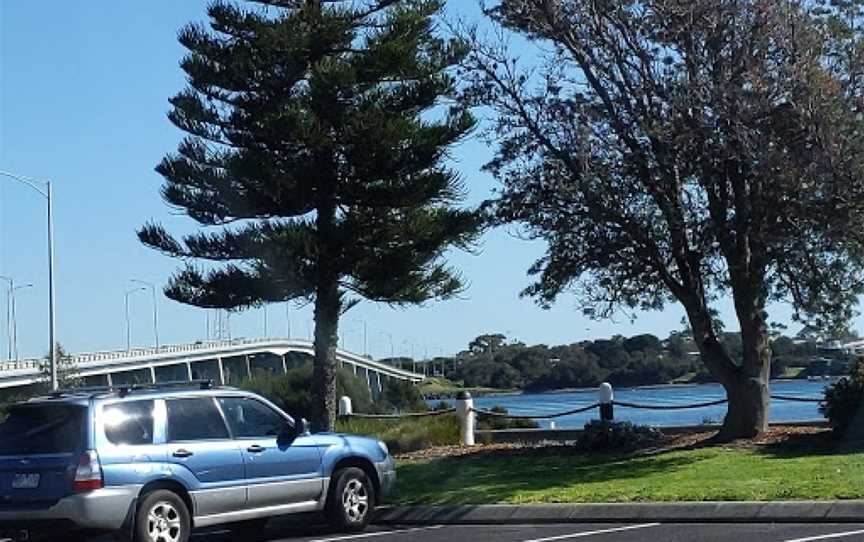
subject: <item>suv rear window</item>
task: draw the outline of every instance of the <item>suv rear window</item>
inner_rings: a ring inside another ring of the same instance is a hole
[[[167,433],[168,441],[184,441],[228,439],[229,433],[221,414],[212,399],[208,398],[180,399],[167,400]]]
[[[85,433],[85,408],[77,405],[45,404],[22,404],[10,408],[7,417],[0,425],[0,455],[73,453],[82,451]]]

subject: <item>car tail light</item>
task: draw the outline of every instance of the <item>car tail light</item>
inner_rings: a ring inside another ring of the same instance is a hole
[[[103,488],[102,470],[98,457],[95,451],[87,451],[80,456],[73,484],[73,490],[76,492],[84,492]]]

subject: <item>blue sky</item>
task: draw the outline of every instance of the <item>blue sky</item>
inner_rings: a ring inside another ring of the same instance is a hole
[[[157,194],[162,178],[152,170],[163,155],[173,150],[182,134],[167,121],[168,98],[182,88],[185,79],[177,64],[184,52],[176,40],[176,32],[186,22],[204,19],[206,1],[188,0],[53,2],[49,5],[7,0],[0,2],[0,169],[55,181],[56,245],[59,341],[72,352],[117,349],[125,347],[124,296],[134,278],[164,284],[177,263],[139,244],[134,231],[150,218],[160,220],[174,233],[194,227],[191,219],[171,213]],[[503,229],[486,234],[476,254],[452,253],[449,260],[462,271],[471,285],[462,298],[409,309],[394,309],[365,302],[349,312],[342,322],[344,346],[362,352],[364,324],[368,332],[368,350],[377,357],[391,354],[391,339],[396,355],[451,353],[464,348],[473,337],[484,332],[500,332],[529,343],[567,343],[591,337],[650,332],[663,336],[680,327],[682,311],[674,306],[661,313],[641,314],[633,325],[627,319],[591,321],[579,315],[574,298],[563,296],[551,310],[543,310],[517,293],[529,283],[525,270],[543,251],[543,243],[520,241]],[[18,340],[21,357],[41,355],[48,350],[45,202],[30,189],[0,177],[0,274],[35,286],[18,291]],[[160,337],[164,344],[205,339],[205,311],[175,303],[159,295]],[[462,174],[475,202],[489,196],[496,182],[479,169],[492,154],[485,144],[474,138],[454,150],[454,165]],[[132,344],[142,346],[153,343],[150,296],[140,291],[131,297]],[[232,336],[256,337],[264,334],[263,310],[251,310],[231,317]],[[311,329],[311,309],[292,306],[290,311],[293,336],[307,337]],[[268,308],[269,336],[287,334],[285,304]],[[474,0],[459,0],[448,7],[453,14],[473,18],[478,16]],[[5,300],[0,296],[0,360],[5,356]],[[777,306],[774,319],[787,321],[789,309]],[[722,304],[722,315],[731,316],[728,304]]]

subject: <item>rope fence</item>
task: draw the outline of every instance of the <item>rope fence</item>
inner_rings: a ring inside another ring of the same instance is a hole
[[[414,413],[386,414],[357,414],[359,413],[344,414],[341,416],[346,417],[362,419],[390,419],[413,418],[417,418],[438,416],[457,412],[455,408],[448,408],[450,409],[435,410],[426,412]]]
[[[476,418],[481,417],[518,420],[547,420],[579,414],[598,409],[600,419],[606,421],[614,421],[614,407],[659,411],[699,409],[723,405],[729,403],[726,398],[705,402],[686,404],[643,404],[614,400],[612,386],[605,382],[599,389],[599,402],[551,414],[518,414],[475,408],[470,394],[464,393],[458,397],[454,408],[415,413],[379,414],[361,414],[353,413],[350,397],[341,397],[339,407],[339,416],[344,418],[394,420],[403,419],[413,419],[454,414],[459,420],[461,441],[463,445],[472,446],[475,442]],[[784,395],[770,395],[770,399],[780,401],[791,401],[805,403],[824,403],[824,398],[799,397]],[[550,422],[550,428],[554,428],[554,422]]]
[[[551,419],[576,414],[583,413],[600,407],[600,403],[594,403],[594,404],[579,408],[555,414],[543,415],[514,415],[507,413],[496,412],[487,410],[477,409],[472,407],[471,410],[479,415],[512,419]]]
[[[613,405],[627,408],[651,410],[673,410],[694,409],[703,408],[720,405],[727,403],[728,399],[722,399],[722,400],[684,405],[652,405],[638,404],[619,401],[612,401]]]
[[[826,402],[824,398],[793,397],[793,396],[772,395],[771,399],[777,400],[788,401],[800,402],[817,403],[821,403]]]
[[[481,416],[514,419],[551,419],[583,413],[601,407],[601,403],[593,403],[593,404],[553,414],[520,415],[481,409],[471,407],[470,411]],[[728,403],[728,399],[722,399],[714,401],[680,405],[639,404],[621,401],[611,401],[612,405],[625,408],[666,411],[667,410],[675,410],[698,409],[722,405]],[[356,413],[344,414],[341,416],[362,419],[393,419],[430,417],[456,413],[456,408],[443,409],[425,412],[388,414],[364,414]],[[817,398],[776,395],[770,395],[771,399],[776,400],[813,403],[823,403],[824,399]]]

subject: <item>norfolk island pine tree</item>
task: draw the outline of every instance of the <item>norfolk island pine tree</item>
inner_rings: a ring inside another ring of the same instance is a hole
[[[313,425],[317,430],[332,431],[336,412],[334,377],[339,317],[362,299],[399,306],[452,297],[464,288],[460,275],[442,260],[447,247],[470,249],[482,225],[477,211],[460,206],[465,191],[458,175],[443,164],[447,150],[475,127],[473,115],[457,104],[443,104],[455,85],[451,69],[466,53],[464,42],[438,37],[435,19],[443,5],[437,0],[273,1],[238,3],[216,1],[208,6],[209,28],[193,23],[180,30],[179,40],[189,51],[181,63],[189,85],[172,99],[169,119],[187,134],[174,154],[167,155],[155,169],[163,176],[162,199],[200,223],[201,231],[177,239],[156,222],[147,223],[137,234],[144,244],[186,262],[165,287],[167,297],[193,306],[234,310],[290,300],[314,303]]]

